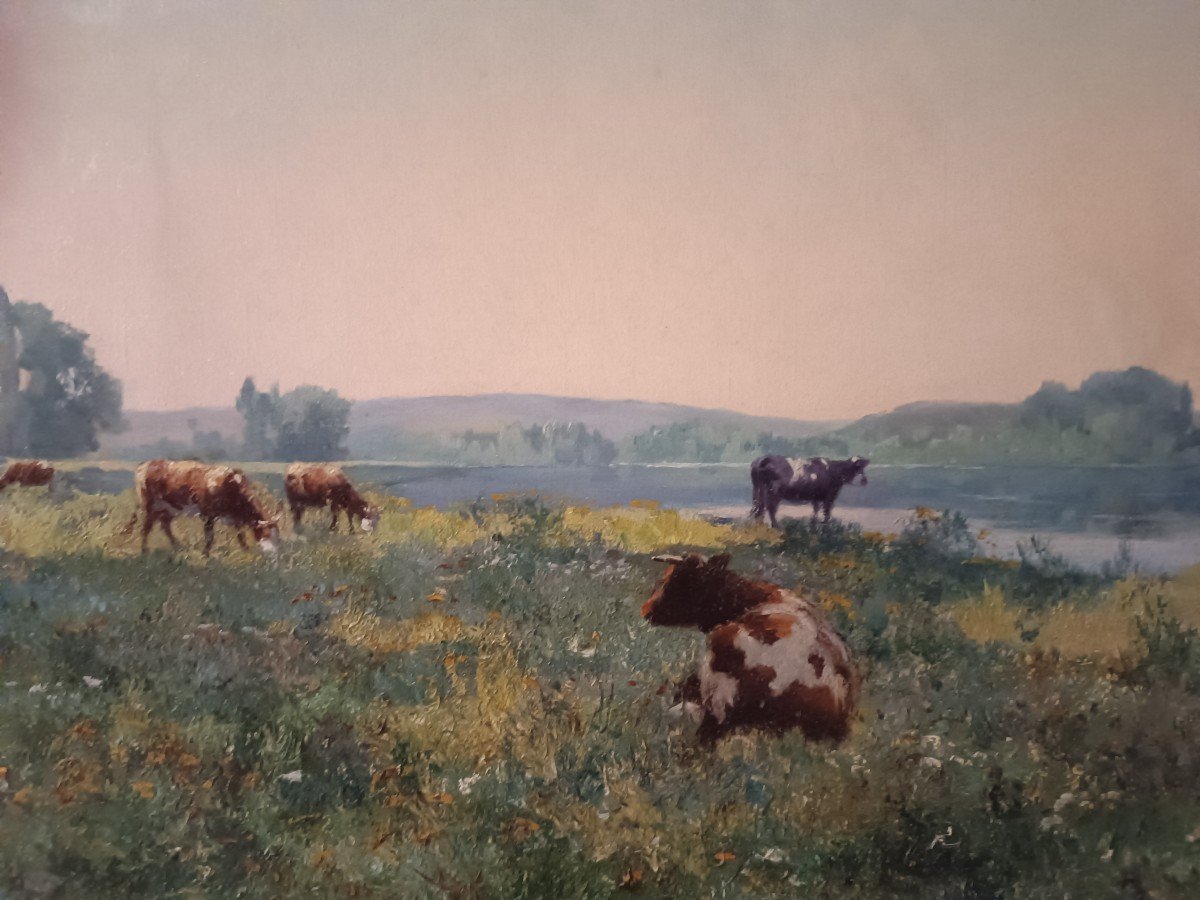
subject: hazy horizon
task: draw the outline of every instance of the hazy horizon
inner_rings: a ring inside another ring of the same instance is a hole
[[[1027,3],[479,3],[137,3],[132,0],[7,0],[0,16],[0,284],[91,334],[99,361],[123,382],[130,411],[230,406],[245,375],[264,385],[322,384],[354,399],[507,393],[671,403],[806,420],[850,419],[917,401],[1016,402],[1050,379],[1076,386],[1092,372],[1141,365],[1200,384],[1200,3]]]

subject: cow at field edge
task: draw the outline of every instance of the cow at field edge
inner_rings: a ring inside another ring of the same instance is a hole
[[[0,478],[0,491],[11,484],[23,486],[44,486],[50,484],[55,474],[55,469],[42,461],[33,460],[15,462],[11,463]]]
[[[777,509],[782,502],[812,504],[814,521],[823,508],[824,521],[828,521],[833,507],[843,487],[854,482],[865,486],[868,482],[865,470],[871,460],[855,456],[847,460],[832,460],[822,457],[810,459],[791,459],[780,456],[764,456],[751,463],[751,477],[753,492],[752,517],[761,520],[764,512],[768,514],[772,527],[777,526]]]
[[[682,688],[685,700],[697,689],[702,715],[698,737],[710,744],[734,728],[745,727],[780,732],[799,727],[809,739],[842,739],[847,733],[862,683],[844,640],[831,625],[823,609],[807,599],[768,582],[748,579],[728,570],[728,553],[705,560],[698,556],[654,558],[669,564],[666,572],[642,608],[643,618],[656,625],[698,628],[707,634],[708,651],[698,675]]]
[[[372,532],[379,519],[379,511],[368,504],[352,486],[340,467],[326,464],[292,463],[285,473],[285,494],[292,514],[295,527],[299,528],[304,510],[309,507],[322,508],[329,505],[332,515],[330,530],[337,530],[339,514],[345,511],[348,528],[353,532],[353,517],[357,515],[362,531]]]
[[[235,528],[239,545],[247,547],[243,530],[249,527],[263,552],[276,553],[279,540],[278,520],[270,516],[250,492],[249,483],[242,471],[228,466],[206,464],[190,461],[171,461],[159,459],[141,463],[135,471],[135,484],[140,511],[143,515],[142,530],[142,552],[146,553],[149,534],[156,522],[160,523],[173,548],[179,547],[170,523],[177,516],[198,516],[204,520],[204,555],[209,555],[214,539],[215,524],[218,520]],[[135,523],[139,512],[135,511],[129,527]]]

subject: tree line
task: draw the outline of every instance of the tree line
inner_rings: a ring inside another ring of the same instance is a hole
[[[697,420],[655,427],[617,443],[580,422],[514,423],[492,431],[467,430],[454,435],[388,434],[379,451],[392,457],[455,464],[603,466],[618,460],[634,463],[735,463],[770,454],[796,456],[864,454],[880,462],[961,463],[1140,463],[1200,460],[1200,436],[1190,387],[1141,366],[1120,371],[1097,372],[1075,389],[1050,381],[1017,404],[918,404],[863,419],[831,433],[801,439]],[[97,451],[101,433],[123,430],[121,384],[96,361],[86,333],[58,319],[42,303],[13,302],[0,286],[0,454],[63,458]],[[243,422],[241,437],[191,427],[191,443],[165,440],[134,450],[142,455],[249,460],[335,460],[347,458],[351,403],[330,389],[305,384],[283,394],[277,385],[263,391],[247,376],[233,403]]]

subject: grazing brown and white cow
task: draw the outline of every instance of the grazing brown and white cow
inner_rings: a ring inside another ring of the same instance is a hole
[[[304,510],[309,507],[323,508],[328,506],[333,514],[329,530],[337,530],[339,513],[345,511],[348,528],[353,532],[353,517],[358,517],[362,531],[372,532],[379,519],[379,511],[368,504],[352,486],[340,467],[327,464],[305,463],[292,463],[285,473],[285,492],[295,527],[299,528]]]
[[[703,714],[698,737],[709,744],[738,726],[781,732],[798,727],[811,739],[842,739],[848,733],[849,721],[856,707],[861,681],[844,640],[830,624],[821,606],[769,582],[747,579],[728,569],[729,555],[722,554],[706,560],[696,555],[654,558],[670,565],[641,612],[652,625],[696,627],[708,634],[708,650],[698,676],[698,700]]]
[[[140,463],[135,472],[135,483],[140,510],[143,514],[142,531],[142,553],[146,552],[149,534],[155,522],[159,522],[174,548],[179,546],[170,526],[175,516],[197,516],[203,518],[205,535],[204,554],[209,555],[214,539],[215,522],[219,520],[235,528],[238,541],[243,548],[247,546],[242,529],[250,528],[262,551],[273,554],[277,550],[279,539],[277,519],[270,516],[250,492],[248,480],[242,471],[228,466],[207,464],[191,461],[171,461],[159,459]],[[128,526],[136,523],[136,510]]]
[[[49,465],[38,460],[15,462],[11,463],[0,478],[0,491],[10,484],[24,486],[44,486],[50,484],[55,474],[55,469]]]

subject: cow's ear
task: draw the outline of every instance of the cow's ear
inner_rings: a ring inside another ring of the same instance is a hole
[[[708,568],[715,570],[722,570],[728,567],[731,560],[730,554],[726,553],[721,553],[713,556],[708,559],[707,564]]]

